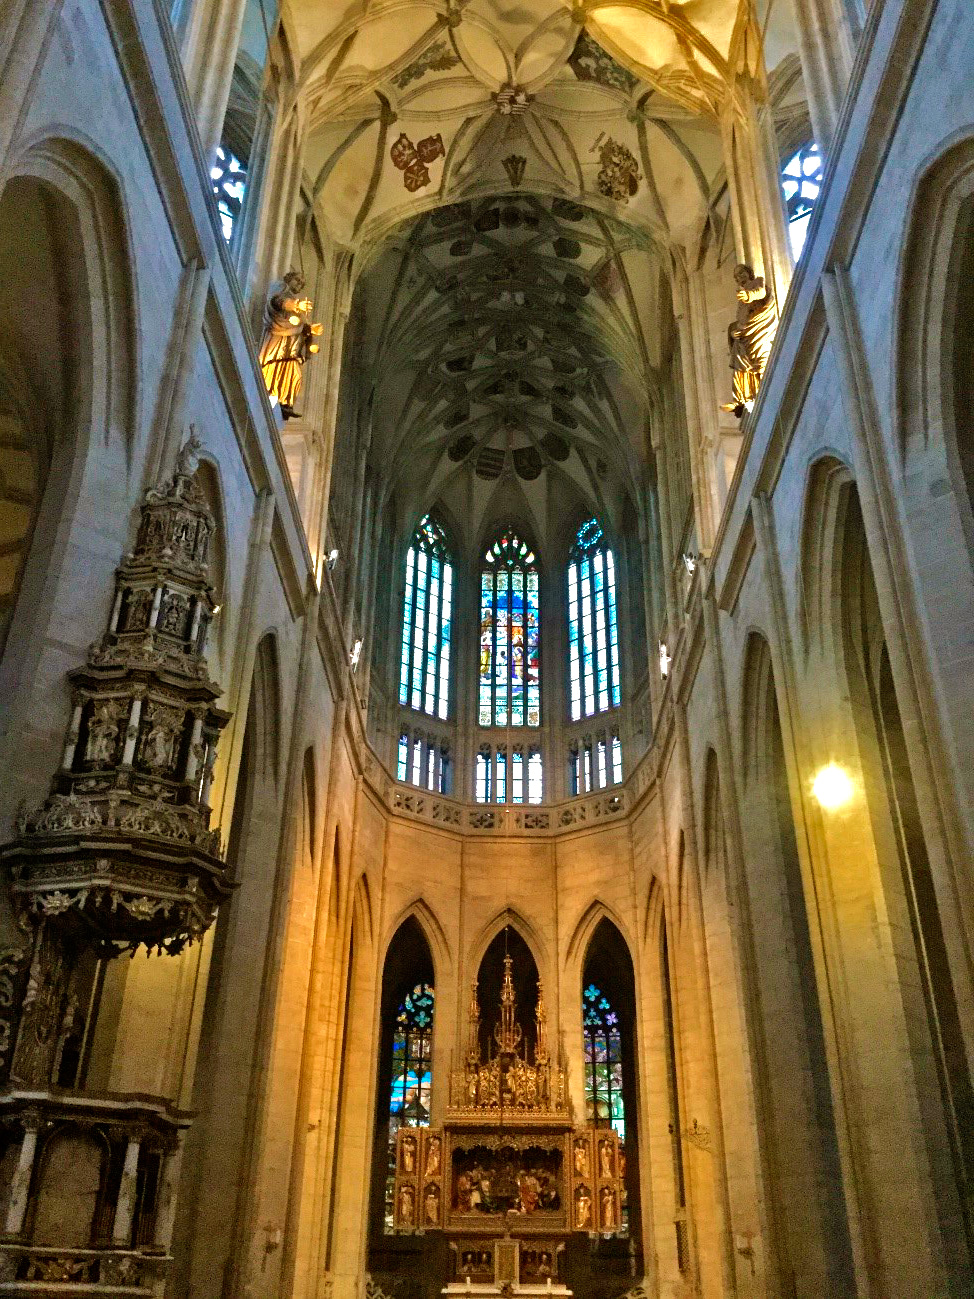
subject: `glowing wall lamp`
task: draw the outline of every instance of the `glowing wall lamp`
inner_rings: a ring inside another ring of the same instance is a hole
[[[834,811],[851,801],[854,791],[853,783],[846,770],[834,762],[830,762],[821,768],[815,776],[811,786],[812,794],[825,811]]]

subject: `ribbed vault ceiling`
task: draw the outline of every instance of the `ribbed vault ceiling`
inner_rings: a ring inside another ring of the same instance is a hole
[[[659,251],[647,236],[580,204],[545,196],[515,194],[448,206],[418,217],[390,239],[360,283],[355,305],[368,321],[360,373],[376,386],[372,398],[372,449],[390,494],[419,484],[427,498],[484,498],[514,487],[526,500],[536,495],[532,485],[545,477],[544,490],[589,503],[587,507],[612,514],[640,476],[647,421],[659,384],[660,346],[670,335]]]

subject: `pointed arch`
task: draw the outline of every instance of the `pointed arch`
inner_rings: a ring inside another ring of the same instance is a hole
[[[353,925],[361,943],[369,948],[373,946],[374,939],[373,930],[373,915],[371,895],[367,874],[363,872],[359,877],[353,893],[352,906]]]
[[[195,475],[196,481],[213,516],[215,525],[213,534],[210,538],[208,556],[209,580],[214,589],[214,599],[220,610],[215,620],[215,637],[219,654],[224,659],[229,649],[228,632],[231,611],[230,594],[232,587],[231,558],[228,551],[226,521],[227,515],[224,489],[218,463],[215,459],[203,452]]]
[[[638,1262],[641,1252],[639,1177],[639,1079],[635,968],[630,946],[619,927],[604,913],[590,932],[580,967],[584,1089],[587,1121],[598,1128],[612,1128],[617,1133],[625,1161],[625,1193],[622,1206],[622,1223]],[[600,1261],[600,1267],[612,1266],[606,1261]]]
[[[643,942],[649,945],[658,933],[663,921],[663,886],[658,876],[653,874],[650,880],[646,904],[643,931]]]
[[[272,629],[264,633],[258,642],[253,672],[248,720],[248,727],[252,716],[254,721],[254,758],[262,773],[277,783],[280,772],[280,720],[283,706],[277,632]]]
[[[912,197],[907,237],[903,246],[898,276],[897,403],[901,455],[921,451],[931,441],[948,447],[953,472],[966,484],[965,496],[970,496],[969,476],[964,463],[963,432],[957,421],[957,374],[952,354],[959,329],[972,330],[974,321],[964,315],[965,297],[970,280],[970,258],[974,240],[974,139],[969,130],[940,148],[919,173]],[[970,537],[974,516],[964,520]]]
[[[135,326],[134,262],[125,218],[124,193],[113,170],[91,142],[63,133],[28,139],[11,161],[0,195],[0,512],[5,520],[0,548],[0,651],[3,655],[0,698],[13,698],[13,682],[30,677],[40,647],[38,634],[52,611],[64,557],[70,553],[69,536],[86,483],[101,481],[100,501],[113,501],[121,520],[126,516],[125,471],[118,481],[118,460],[129,470],[138,428],[139,331]],[[95,630],[79,629],[83,644]]]
[[[836,609],[835,577],[839,567],[838,545],[853,478],[852,471],[844,460],[831,451],[814,459],[808,468],[802,507],[800,534],[800,552],[797,576],[797,601],[802,642],[806,654],[816,646],[834,656],[834,634],[838,623],[835,617]]]
[[[564,964],[567,966],[574,961],[584,959],[596,930],[603,920],[613,925],[630,951],[632,950],[632,937],[628,932],[628,927],[616,911],[599,898],[592,900],[584,910],[576,923],[567,947]]]
[[[402,921],[393,934],[382,961],[375,1123],[370,1202],[371,1237],[374,1243],[392,1232],[396,1136],[401,1127],[429,1127],[433,1101],[433,1041],[436,1028],[436,980],[433,954],[419,918],[413,912]]]
[[[452,958],[448,941],[443,927],[431,906],[422,897],[418,897],[401,909],[389,928],[390,938],[386,948],[386,952],[406,920],[412,917],[419,926],[431,951],[438,983],[444,981],[452,972]]]
[[[488,948],[505,927],[509,927],[517,932],[530,950],[539,970],[543,972],[543,977],[550,978],[554,972],[550,962],[548,950],[539,932],[524,916],[521,912],[508,906],[493,916],[481,929],[470,947],[469,968],[473,971],[479,969]]]

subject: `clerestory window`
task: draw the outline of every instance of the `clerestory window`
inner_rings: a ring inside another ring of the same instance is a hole
[[[573,721],[618,706],[620,702],[619,657],[614,557],[598,522],[590,518],[578,531],[570,554],[567,574],[569,621],[570,716]]]
[[[817,145],[813,140],[793,154],[782,168],[781,181],[787,214],[789,239],[795,262],[799,260],[806,240],[812,213],[821,189],[823,178],[823,160]]]
[[[535,557],[529,546],[510,529],[486,550],[481,577],[480,656],[479,681],[479,725],[486,727],[538,727],[540,722],[539,579]]]
[[[453,567],[442,529],[428,515],[420,522],[407,553],[406,564],[399,699],[401,705],[444,719],[448,713],[453,585]]]

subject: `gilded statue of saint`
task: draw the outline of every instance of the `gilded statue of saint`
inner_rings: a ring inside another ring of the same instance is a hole
[[[728,328],[733,400],[721,406],[721,410],[730,411],[740,418],[753,407],[770,354],[778,322],[777,306],[773,293],[766,285],[763,277],[755,276],[751,267],[739,263],[734,272],[738,305],[736,317]]]
[[[305,281],[297,271],[290,270],[279,283],[272,286],[264,313],[264,330],[259,353],[259,359],[266,388],[273,401],[279,402],[284,419],[290,418],[295,414],[294,405],[301,387],[303,366],[309,355],[317,353],[320,347],[315,340],[323,333],[323,325],[311,321],[312,301],[303,295]]]

